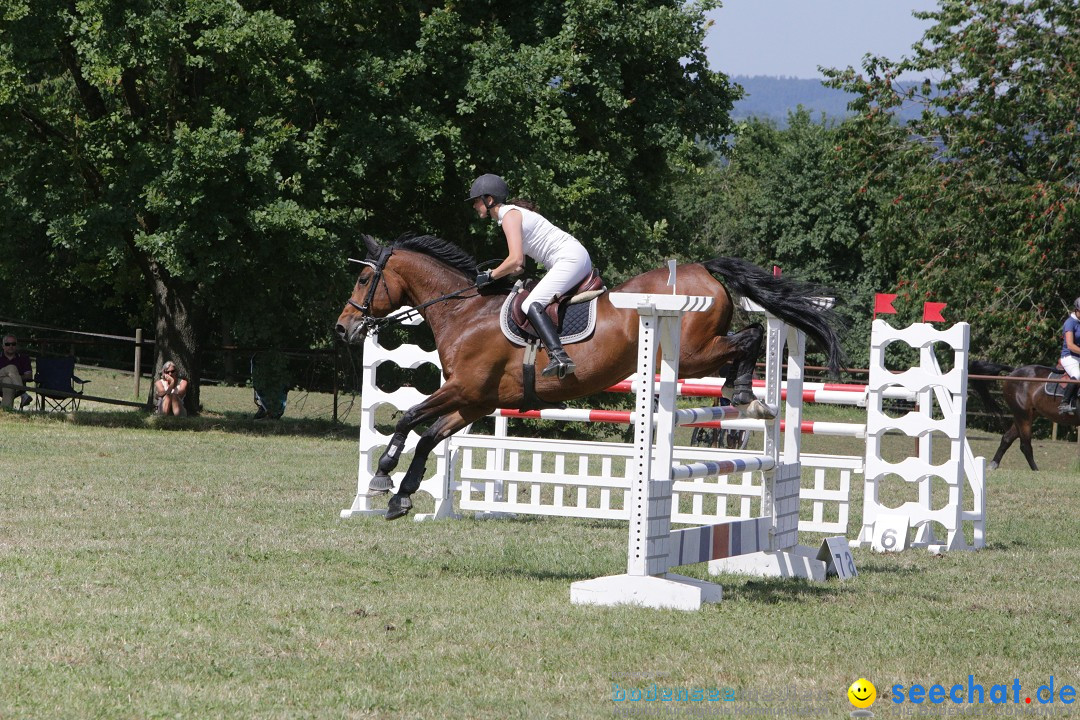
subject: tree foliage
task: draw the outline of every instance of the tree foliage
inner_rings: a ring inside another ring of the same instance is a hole
[[[773,122],[754,119],[738,124],[726,163],[715,165],[679,192],[680,230],[690,238],[691,258],[695,260],[719,254],[746,258],[766,267],[778,266],[781,272],[833,288],[850,330],[844,343],[852,361],[866,361],[869,325],[861,321],[871,306],[873,293],[884,281],[872,260],[875,252],[869,237],[876,206],[860,192],[841,163],[840,128],[817,121],[802,107],[789,115],[786,129],[778,129]]]
[[[673,243],[664,223],[670,186],[710,157],[697,141],[719,142],[736,92],[723,75],[708,70],[704,55],[704,12],[712,4],[654,0],[441,4],[367,0],[325,2],[213,0],[0,0],[0,243],[27,264],[8,268],[9,280],[43,264],[64,279],[26,296],[8,289],[9,307],[44,320],[103,320],[98,305],[114,305],[113,320],[153,317],[160,363],[167,356],[198,379],[201,348],[226,334],[251,343],[324,343],[350,285],[343,260],[363,230],[389,239],[407,230],[435,231],[484,258],[506,251],[492,234],[480,233],[462,199],[473,176],[495,171],[588,243],[612,280],[656,261]],[[71,307],[78,286],[89,305]],[[187,398],[195,410],[197,384]]]
[[[861,74],[851,69],[831,72],[833,85],[860,94],[853,107],[860,115],[850,123],[844,143],[847,163],[861,180],[861,189],[877,198],[880,208],[873,231],[882,269],[896,277],[895,289],[920,306],[926,298],[949,303],[949,317],[972,321],[975,352],[1011,363],[1053,362],[1060,344],[1060,323],[1078,290],[1078,207],[1080,148],[1077,132],[1080,103],[1080,7],[1067,0],[942,0],[937,11],[917,14],[934,22],[911,56],[898,62],[869,57]],[[913,102],[924,106],[920,118],[901,126],[893,118],[897,108]],[[927,81],[911,83],[897,79],[918,74]]]

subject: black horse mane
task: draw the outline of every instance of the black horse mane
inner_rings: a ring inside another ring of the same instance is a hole
[[[418,235],[408,234],[400,237],[392,243],[392,248],[409,250],[425,254],[459,271],[470,278],[477,274],[477,262],[473,257],[452,243],[432,235]]]

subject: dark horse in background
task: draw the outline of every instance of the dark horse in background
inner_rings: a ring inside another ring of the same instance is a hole
[[[1055,368],[1038,365],[1027,365],[1015,368],[998,364],[980,361],[974,361],[969,364],[969,373],[973,375],[995,375],[1008,374],[1002,385],[1003,400],[1012,414],[1012,423],[1004,433],[996,453],[989,468],[998,468],[1001,458],[1019,436],[1022,451],[1031,469],[1037,471],[1031,443],[1033,421],[1037,417],[1043,417],[1060,424],[1075,426],[1080,425],[1080,418],[1075,414],[1063,414],[1058,411],[1061,395],[1047,393],[1047,385],[1059,385],[1056,381],[1047,380]],[[990,411],[999,417],[1004,415],[1001,406],[990,393],[990,385],[995,381],[972,379],[969,384]],[[1019,379],[1037,379],[1048,382],[1019,381]]]
[[[444,383],[422,402],[403,413],[369,487],[369,493],[388,492],[394,486],[389,476],[396,466],[408,433],[425,423],[411,463],[388,507],[387,520],[403,516],[413,507],[410,497],[420,486],[429,452],[443,439],[499,408],[519,408],[526,402],[523,387],[523,349],[506,340],[500,328],[500,309],[507,293],[478,292],[475,286],[476,261],[451,243],[432,236],[404,237],[386,248],[365,235],[367,256],[350,298],[337,321],[335,330],[345,342],[362,342],[367,333],[385,324],[387,315],[406,305],[417,309],[432,330],[443,369]],[[715,302],[709,311],[686,313],[681,324],[680,375],[690,378],[716,375],[726,364],[735,363],[734,402],[745,405],[753,400],[751,380],[763,338],[762,326],[754,324],[728,337],[734,306],[729,291],[753,300],[789,324],[804,331],[826,355],[829,368],[836,376],[843,362],[835,315],[816,299],[833,295],[826,289],[787,278],[776,277],[755,265],[733,258],[720,258],[677,267],[677,293],[713,297]],[[636,371],[638,313],[614,308],[606,294],[598,298],[594,333],[590,338],[567,348],[577,366],[576,373],[564,379],[537,377],[535,393],[544,402],[553,404],[602,391]],[[657,269],[638,276],[613,289],[617,292],[671,294],[667,269]],[[546,352],[535,359],[540,368],[547,363]],[[725,285],[712,275],[723,276]]]

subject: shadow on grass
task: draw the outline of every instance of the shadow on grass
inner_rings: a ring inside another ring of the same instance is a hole
[[[213,431],[262,436],[292,436],[349,439],[356,439],[358,431],[356,426],[338,423],[325,419],[304,419],[284,418],[277,420],[254,420],[247,413],[227,412],[220,414],[206,414],[195,417],[168,417],[151,414],[145,411],[105,411],[43,414],[36,417],[46,421],[91,427],[138,429],[148,429],[164,431],[206,432]]]
[[[775,604],[796,600],[830,599],[844,593],[843,587],[835,583],[812,582],[804,579],[784,578],[754,578],[741,585],[734,584],[730,579],[725,583],[722,576],[715,576],[712,580],[724,586],[724,601],[743,600],[756,604]]]

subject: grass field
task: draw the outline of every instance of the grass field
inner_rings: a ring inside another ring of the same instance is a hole
[[[1080,685],[1080,479],[1076,443],[1036,441],[1041,473],[1030,473],[1016,447],[988,480],[988,549],[939,557],[917,549],[890,556],[855,550],[858,579],[818,583],[724,576],[725,601],[696,613],[571,606],[569,583],[624,570],[627,530],[624,523],[538,518],[421,523],[337,518],[356,489],[356,425],[329,423],[327,397],[294,395],[282,422],[253,421],[250,389],[204,387],[205,416],[171,421],[89,405],[75,416],[0,413],[0,455],[7,469],[0,484],[0,718],[595,718],[621,716],[638,706],[664,711],[654,717],[842,717],[852,710],[845,691],[860,676],[875,683],[880,698],[872,709],[877,717],[898,717],[914,708],[1002,716],[1028,716],[1052,706],[1068,717],[1073,705],[1039,706],[1034,691],[1054,677],[1055,691]],[[968,684],[970,674],[987,692],[987,707],[892,704],[892,686]],[[615,702],[614,696],[652,688],[723,689],[730,702]],[[98,394],[114,382],[117,398],[130,396],[130,377],[100,372],[90,387]],[[1020,705],[989,706],[991,687],[1021,683]],[[991,455],[998,438],[973,432],[976,455]],[[706,577],[699,565],[687,573]]]

